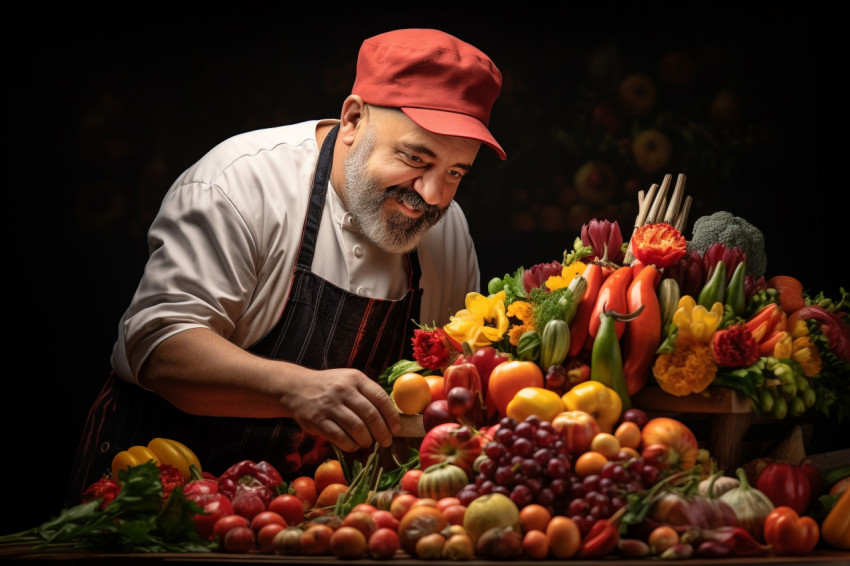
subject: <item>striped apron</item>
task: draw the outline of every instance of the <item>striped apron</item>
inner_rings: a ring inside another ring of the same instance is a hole
[[[422,290],[418,287],[421,271],[415,250],[406,256],[409,276],[409,288],[406,296],[397,301],[372,299],[348,292],[317,276],[311,268],[328,185],[334,143],[339,128],[335,126],[324,141],[317,164],[300,248],[287,301],[280,318],[270,332],[248,350],[258,355],[287,361],[315,369],[347,367],[359,369],[374,380],[390,365],[412,355],[413,320],[418,319]],[[230,466],[242,460],[268,461],[286,478],[313,474],[315,467],[333,455],[332,447],[325,439],[304,433],[294,420],[285,418],[268,419],[198,416],[181,411],[154,393],[120,379],[112,372],[88,414],[71,477],[69,502],[77,501],[82,490],[109,472],[114,455],[134,445],[145,445],[154,437],[174,438],[196,451],[204,470],[219,475]]]

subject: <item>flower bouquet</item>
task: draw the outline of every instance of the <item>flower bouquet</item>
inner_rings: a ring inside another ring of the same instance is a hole
[[[624,411],[631,406],[631,397],[646,387],[656,387],[673,396],[706,395],[715,387],[734,389],[750,399],[753,411],[781,418],[817,411],[840,422],[850,417],[850,327],[847,322],[850,301],[842,286],[839,298],[807,293],[801,281],[788,274],[767,275],[763,232],[746,220],[723,210],[695,219],[690,240],[683,235],[692,199],[684,196],[684,174],[667,200],[672,176],[666,175],[662,184],[639,194],[639,211],[631,237],[625,241],[618,222],[594,219],[581,227],[581,233],[560,259],[523,268],[488,281],[487,294],[468,292],[464,306],[442,327],[419,326],[413,338],[413,360],[403,360],[387,369],[379,380],[390,393],[395,379],[408,372],[442,376],[445,396],[455,387],[471,388],[479,397],[482,409],[472,424],[491,423],[508,412],[506,400],[526,387],[553,392],[562,396],[584,381],[600,381],[618,394]],[[475,378],[459,377],[456,366],[474,366]],[[498,380],[492,379],[494,368],[507,361],[522,367],[498,370]]]

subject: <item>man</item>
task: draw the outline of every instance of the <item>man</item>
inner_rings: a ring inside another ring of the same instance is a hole
[[[364,40],[358,58],[356,80],[337,120],[320,120],[246,133],[222,142],[178,178],[166,195],[148,234],[150,256],[137,291],[121,321],[112,359],[113,371],[89,414],[72,479],[72,493],[79,493],[108,470],[114,453],[158,436],[178,439],[198,453],[204,469],[216,474],[242,459],[270,461],[285,476],[303,475],[331,455],[326,440],[349,452],[379,444],[389,446],[401,423],[391,400],[375,380],[385,368],[406,356],[414,320],[441,325],[463,305],[466,292],[480,288],[478,262],[465,218],[453,198],[483,142],[504,159],[506,155],[487,128],[492,106],[501,89],[501,73],[484,53],[455,37],[436,30],[406,28]]]

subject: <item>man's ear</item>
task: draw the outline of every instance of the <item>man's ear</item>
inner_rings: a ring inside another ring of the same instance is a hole
[[[344,101],[341,115],[340,128],[338,136],[346,145],[350,146],[354,143],[359,126],[365,117],[366,104],[359,95],[349,95]]]

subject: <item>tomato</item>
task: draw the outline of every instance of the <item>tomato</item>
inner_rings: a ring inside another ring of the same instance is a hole
[[[786,506],[775,507],[767,516],[764,525],[764,534],[765,542],[772,547],[775,553],[781,555],[808,555],[818,543],[820,536],[820,529],[817,522],[809,516],[800,516],[793,508]]]
[[[501,363],[494,367],[491,373],[488,386],[488,393],[496,409],[502,417],[507,415],[507,406],[517,393],[526,387],[544,388],[544,374],[537,363],[525,360],[516,360]]]
[[[292,494],[281,494],[270,501],[267,509],[277,513],[284,519],[287,525],[295,526],[304,521],[304,507],[302,501],[296,496]]]
[[[287,527],[279,523],[269,523],[260,528],[256,535],[257,545],[260,551],[263,553],[269,554],[274,553],[274,539],[278,533]]]
[[[698,442],[693,432],[683,423],[675,419],[666,417],[659,417],[649,420],[641,431],[642,446],[657,444],[668,446],[667,464],[672,468],[684,470],[690,469],[696,464],[698,452]]]
[[[235,514],[229,514],[218,519],[213,526],[213,534],[221,540],[223,540],[228,531],[238,527],[249,527],[250,522],[246,517]]]
[[[263,511],[254,516],[251,520],[250,527],[256,533],[263,527],[268,524],[273,523],[279,524],[285,527],[288,526],[284,518],[279,513],[272,511]]]
[[[255,532],[250,527],[236,527],[227,531],[224,540],[224,547],[227,552],[236,553],[247,553],[254,548],[256,540]]]
[[[406,471],[400,479],[399,486],[403,491],[411,493],[414,495],[418,496],[418,483],[423,471],[420,467]]]
[[[388,559],[393,557],[400,548],[400,543],[398,535],[395,529],[383,527],[375,531],[368,541],[368,547],[369,555],[375,559]]]
[[[225,495],[218,493],[206,493],[189,498],[195,503],[203,508],[204,514],[199,513],[194,516],[195,527],[200,537],[204,539],[211,539],[213,534],[213,528],[216,522],[221,518],[228,515],[234,515],[234,510],[231,502]]]

